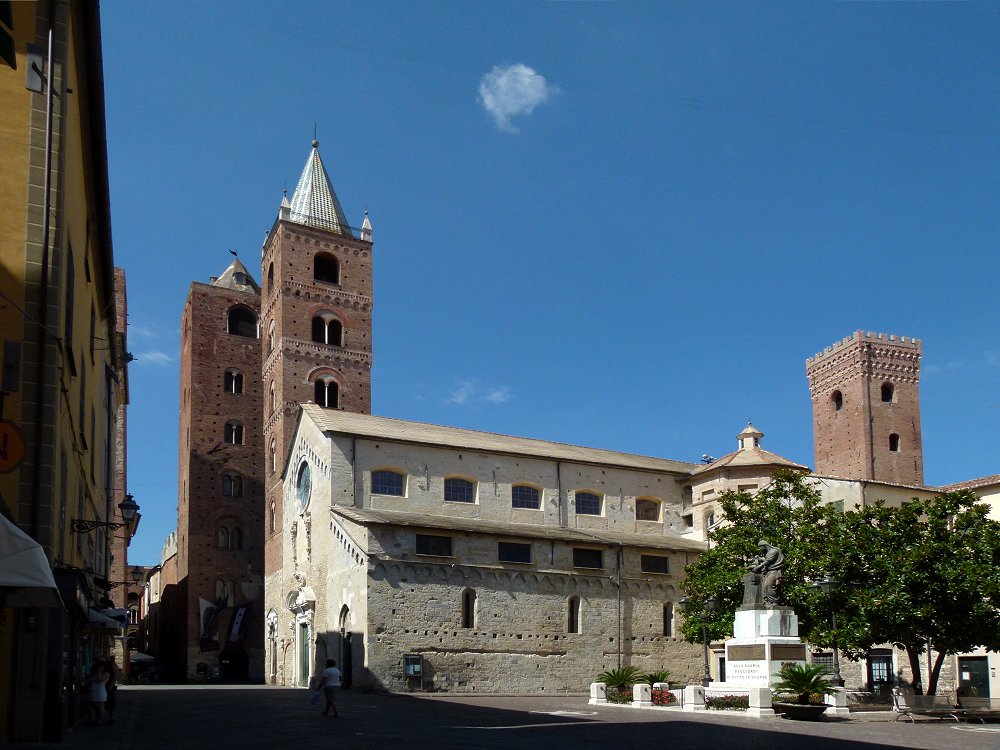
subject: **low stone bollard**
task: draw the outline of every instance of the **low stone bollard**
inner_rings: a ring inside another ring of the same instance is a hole
[[[644,683],[633,685],[633,696],[632,707],[637,708],[647,708],[652,707],[651,690],[651,685]]]
[[[590,705],[607,704],[607,688],[605,684],[606,683],[596,682],[590,684],[590,697],[588,702]]]
[[[850,713],[847,703],[847,693],[844,688],[834,687],[824,696],[824,700],[829,706],[823,714],[827,716],[848,716]]]
[[[774,717],[775,713],[772,707],[772,693],[770,689],[766,688],[750,688],[748,697],[749,701],[749,706],[747,711],[747,715],[759,718],[764,717]]]
[[[689,685],[684,688],[683,693],[683,702],[682,709],[685,711],[697,711],[706,709],[705,702],[705,690],[703,686],[699,685]]]

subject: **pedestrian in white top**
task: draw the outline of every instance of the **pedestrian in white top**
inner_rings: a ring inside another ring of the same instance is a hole
[[[336,661],[329,658],[326,662],[326,669],[322,672],[319,684],[322,688],[326,699],[326,706],[323,715],[328,715],[332,709],[333,715],[339,718],[339,714],[335,703],[336,695],[341,685],[341,672],[336,666]]]

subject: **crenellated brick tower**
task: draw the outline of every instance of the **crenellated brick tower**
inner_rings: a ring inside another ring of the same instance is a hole
[[[918,339],[858,331],[807,360],[806,367],[813,407],[815,470],[816,474],[852,479],[865,479],[905,485],[923,485],[922,442],[920,420],[919,383],[922,348]]]

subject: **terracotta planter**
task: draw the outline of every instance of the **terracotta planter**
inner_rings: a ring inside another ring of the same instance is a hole
[[[773,702],[772,707],[775,713],[784,714],[786,718],[794,720],[813,721],[817,721],[821,719],[828,706],[827,704],[809,704],[787,703]]]

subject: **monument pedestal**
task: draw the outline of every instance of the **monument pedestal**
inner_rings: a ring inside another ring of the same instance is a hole
[[[786,663],[806,663],[806,651],[798,636],[798,619],[791,607],[758,605],[754,606],[744,605],[737,610],[734,625],[734,637],[725,642],[726,660],[726,684],[736,686],[768,688],[780,679],[778,673]]]

